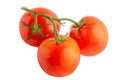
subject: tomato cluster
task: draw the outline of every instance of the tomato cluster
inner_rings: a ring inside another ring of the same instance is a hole
[[[107,44],[108,40],[108,32],[106,27],[104,23],[99,19],[93,16],[86,16],[82,18],[79,22],[75,22],[74,20],[66,18],[58,18],[56,14],[52,11],[46,8],[42,8],[42,7],[37,8],[29,9],[25,7],[22,7],[23,10],[27,11],[22,17],[20,21],[19,30],[20,30],[21,38],[28,44],[32,46],[38,47],[37,58],[38,58],[38,62],[42,69],[48,74],[52,76],[61,77],[66,76],[74,72],[78,65],[80,61],[80,56],[81,54],[85,56],[93,56],[97,55],[102,52],[105,48]],[[66,20],[74,23],[71,27],[69,35],[59,35],[60,28],[62,24],[61,22],[62,20]]]

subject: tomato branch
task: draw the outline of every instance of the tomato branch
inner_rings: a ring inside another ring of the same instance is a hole
[[[22,7],[21,9],[26,11],[29,12],[35,16],[34,19],[35,20],[34,27],[35,32],[38,32],[38,30],[40,30],[39,25],[38,27],[37,20],[37,16],[41,16],[46,18],[50,20],[54,28],[54,32],[56,36],[56,41],[57,43],[61,42],[66,38],[62,38],[60,37],[55,24],[54,21],[54,20],[60,22],[58,23],[62,24],[61,21],[69,21],[73,23],[74,23],[75,27],[79,30],[85,23],[84,24],[81,20],[80,23],[81,24],[77,24],[79,23],[71,19],[67,18],[55,18],[46,14],[39,14],[31,10],[26,7]],[[40,31],[39,32],[41,32],[40,35],[42,34],[43,35],[41,31]],[[65,37],[65,36],[64,35],[64,37]]]
[[[51,17],[52,19],[58,21],[59,23],[64,20],[65,21],[69,21],[75,24],[76,28],[77,27],[81,26],[75,21],[71,19],[67,18],[57,18]],[[29,12],[33,14],[33,15],[37,15],[45,17],[48,17],[50,15],[43,14],[39,14],[31,10],[26,7],[22,7],[21,9]]]

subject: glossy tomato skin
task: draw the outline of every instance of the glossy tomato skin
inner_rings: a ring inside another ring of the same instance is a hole
[[[55,39],[47,39],[41,43],[38,49],[38,53],[37,58],[38,56],[38,61],[42,69],[48,74],[52,76],[59,77],[63,77],[68,75],[72,73],[73,71],[74,73],[74,71],[78,65],[80,60],[80,50],[78,44],[77,45],[76,41],[69,37],[67,37],[66,40],[58,44],[56,43]]]
[[[105,49],[108,41],[108,33],[107,29],[105,25],[102,21],[95,17],[91,16],[87,16],[82,18],[82,22],[87,22],[87,24],[82,26],[78,31],[75,26],[72,26],[70,33],[70,38],[71,36],[74,40],[75,39],[79,46],[81,51],[81,55],[82,54],[86,56],[93,56],[97,55]]]
[[[51,24],[51,22],[47,19],[43,17],[39,16],[37,17],[38,25],[43,25],[45,26],[41,28],[41,30],[44,35],[48,35],[47,37],[45,36],[44,37],[37,33],[36,33],[28,40],[27,40],[30,35],[32,31],[32,29],[27,27],[23,25],[23,23],[29,25],[33,26],[34,22],[34,17],[31,13],[27,12],[24,14],[23,15],[20,20],[19,28],[20,34],[23,40],[28,44],[32,46],[38,47],[41,42],[46,39],[50,37],[54,36],[54,30],[52,25],[45,25],[47,24]],[[55,18],[58,18],[58,16],[52,11],[46,8],[39,7],[37,8],[30,9],[33,11],[40,14],[46,14]],[[58,31],[60,31],[60,24],[58,22],[54,21],[57,27]]]

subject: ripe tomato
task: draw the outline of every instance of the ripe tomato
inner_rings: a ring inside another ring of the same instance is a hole
[[[87,23],[85,24],[79,29],[73,25],[70,32],[70,37],[71,37],[76,40],[80,48],[81,52],[81,54],[82,54],[86,56],[94,56],[98,54],[104,50],[107,44],[108,40],[108,33],[107,29],[105,25],[102,21],[95,17],[91,16],[85,16],[87,17],[83,17],[82,20],[79,20],[83,22],[81,23]],[[78,23],[80,23],[79,21]]]
[[[40,45],[38,49],[38,53],[37,58],[38,56],[38,61],[42,69],[48,74],[52,76],[58,77],[62,77],[66,76],[70,74],[75,70],[78,65],[80,58],[80,50],[78,45],[75,40],[69,37],[66,37],[66,40],[60,43],[56,43],[55,39],[52,39],[52,38],[44,40]]]
[[[19,28],[20,34],[22,38],[27,44],[38,47],[41,42],[46,39],[50,37],[54,36],[54,32],[53,25],[51,25],[51,21],[46,18],[41,16],[37,16],[37,26],[41,26],[41,27],[40,29],[43,34],[42,36],[39,32],[37,32],[33,34],[30,33],[34,32],[33,29],[34,26],[33,26],[35,23],[35,16],[32,16],[34,15],[29,12],[26,12],[21,18]],[[33,11],[39,14],[46,14],[55,18],[58,18],[56,14],[52,11],[46,8],[39,7],[37,8],[30,9]],[[57,26],[58,32],[60,29],[60,23],[59,23],[56,21],[54,21],[56,26]],[[28,24],[30,27],[27,27]],[[29,36],[30,38],[28,41]],[[46,35],[48,36],[45,36]]]

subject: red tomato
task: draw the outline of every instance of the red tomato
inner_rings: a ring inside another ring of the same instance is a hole
[[[32,28],[26,27],[28,26],[23,25],[23,22],[25,24],[33,27],[35,20],[34,22],[34,18],[33,14],[29,13],[31,12],[26,12],[21,18],[19,28],[22,39],[28,44],[34,46],[38,47],[41,42],[46,39],[50,37],[54,36],[54,31],[53,26],[50,20],[46,19],[45,17],[39,16],[37,18],[37,23],[38,25],[42,25],[42,28],[40,29],[41,31],[44,35],[48,35],[47,37],[45,36],[43,38],[43,36],[36,32],[28,41],[28,39],[32,32]],[[58,18],[56,14],[52,11],[48,9],[39,7],[40,8],[36,8],[30,9],[33,11],[40,14],[46,14],[55,18]],[[54,21],[57,27],[58,31],[60,30],[60,24],[56,21]]]
[[[71,37],[76,40],[80,48],[81,52],[81,54],[85,55],[86,56],[94,56],[98,54],[104,50],[107,44],[108,40],[108,33],[107,29],[105,25],[102,21],[95,17],[91,16],[87,16],[85,17],[81,20],[83,24],[84,23],[87,23],[84,25],[78,30],[77,27],[73,26],[72,27],[70,33],[70,37]],[[78,23],[80,23],[79,21]]]
[[[78,44],[77,45],[76,41],[69,37],[67,37],[65,41],[62,42],[57,44],[54,38],[53,40],[52,38],[44,40],[40,45],[38,49],[38,53],[37,58],[38,56],[38,61],[42,69],[48,74],[52,76],[59,77],[61,77],[66,76],[70,74],[75,70],[78,65],[80,58],[80,50]]]

